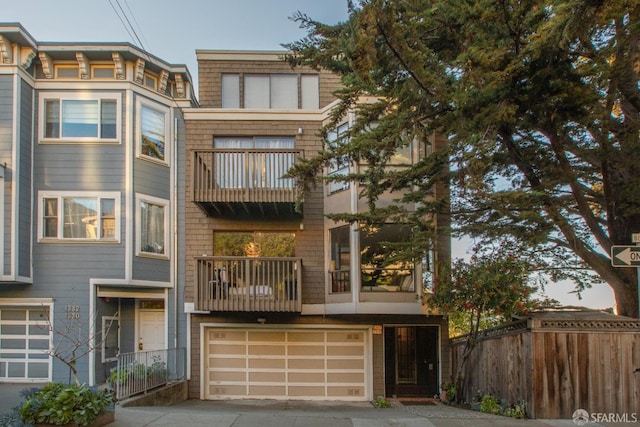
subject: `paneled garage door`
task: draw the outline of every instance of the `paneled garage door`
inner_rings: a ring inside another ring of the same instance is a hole
[[[0,308],[0,382],[39,381],[48,381],[50,368],[50,357],[46,352],[49,348],[50,343],[49,318],[49,307],[29,307],[9,306]]]
[[[315,329],[273,330],[246,330],[215,328],[207,328],[204,333],[205,355],[204,399],[251,398],[325,400],[366,400],[367,366],[366,354],[367,332],[363,330],[321,330]]]

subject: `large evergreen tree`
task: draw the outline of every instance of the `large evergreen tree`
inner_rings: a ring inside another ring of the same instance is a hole
[[[351,131],[349,143],[328,145],[325,151],[299,165],[293,173],[308,185],[332,159],[346,156],[369,167],[338,179],[357,180],[373,210],[362,216],[345,215],[343,219],[369,221],[403,217],[417,226],[449,201],[434,199],[429,190],[443,170],[449,172],[451,214],[457,232],[486,242],[508,236],[521,243],[521,254],[540,268],[547,268],[554,279],[573,278],[579,290],[602,279],[613,289],[620,315],[638,316],[636,268],[612,268],[609,255],[612,244],[630,244],[631,234],[640,231],[640,4],[635,0],[363,0],[355,5],[351,1],[348,21],[327,26],[299,12],[293,18],[309,31],[307,37],[287,45],[289,62],[327,69],[341,75],[344,88],[339,91],[340,105],[333,114],[336,120],[351,109],[357,112],[357,125]],[[409,169],[398,170],[385,167],[394,152],[411,141],[429,142],[434,131],[449,138],[447,151],[438,150]],[[374,201],[385,191],[407,190],[402,202],[419,202],[420,210],[414,214],[398,206],[377,210]],[[359,103],[363,96],[373,96],[373,102]]]

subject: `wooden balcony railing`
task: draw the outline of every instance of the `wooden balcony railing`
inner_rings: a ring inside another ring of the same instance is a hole
[[[300,150],[288,149],[208,149],[194,151],[193,181],[194,201],[198,203],[294,203],[296,199],[296,187],[293,179],[283,177],[293,165],[301,154]]]
[[[196,292],[195,301],[197,310],[214,311],[287,312],[301,312],[301,288],[302,266],[300,258],[237,257],[196,257]]]

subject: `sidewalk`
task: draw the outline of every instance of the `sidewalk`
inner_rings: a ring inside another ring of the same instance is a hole
[[[404,405],[399,402],[393,402],[393,407],[380,409],[373,407],[369,402],[353,402],[246,400],[212,401],[188,400],[171,406],[123,407],[117,404],[115,421],[110,427],[143,427],[147,426],[186,427],[364,427],[559,427],[576,427],[572,420],[520,420],[472,411],[441,404]],[[10,384],[0,384],[0,414],[8,412],[21,401],[20,391],[32,385]],[[599,424],[587,423],[587,427],[599,426]],[[610,427],[616,424],[605,424]]]
[[[114,427],[149,426],[232,427],[423,427],[576,427],[572,420],[521,420],[481,413],[440,404],[405,406],[395,401],[392,408],[377,409],[367,402],[317,402],[253,400],[233,401],[211,401],[189,400],[169,407],[117,407]],[[585,426],[597,426],[591,423]]]

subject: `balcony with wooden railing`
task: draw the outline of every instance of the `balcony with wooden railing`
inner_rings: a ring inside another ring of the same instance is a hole
[[[196,309],[205,311],[280,312],[301,312],[301,288],[302,266],[300,258],[238,257],[203,256],[195,258],[196,262],[195,281],[195,301]]]
[[[301,151],[293,149],[205,149],[193,151],[193,199],[209,216],[246,216],[299,215],[295,210],[297,193],[294,179],[283,177],[301,155]]]

